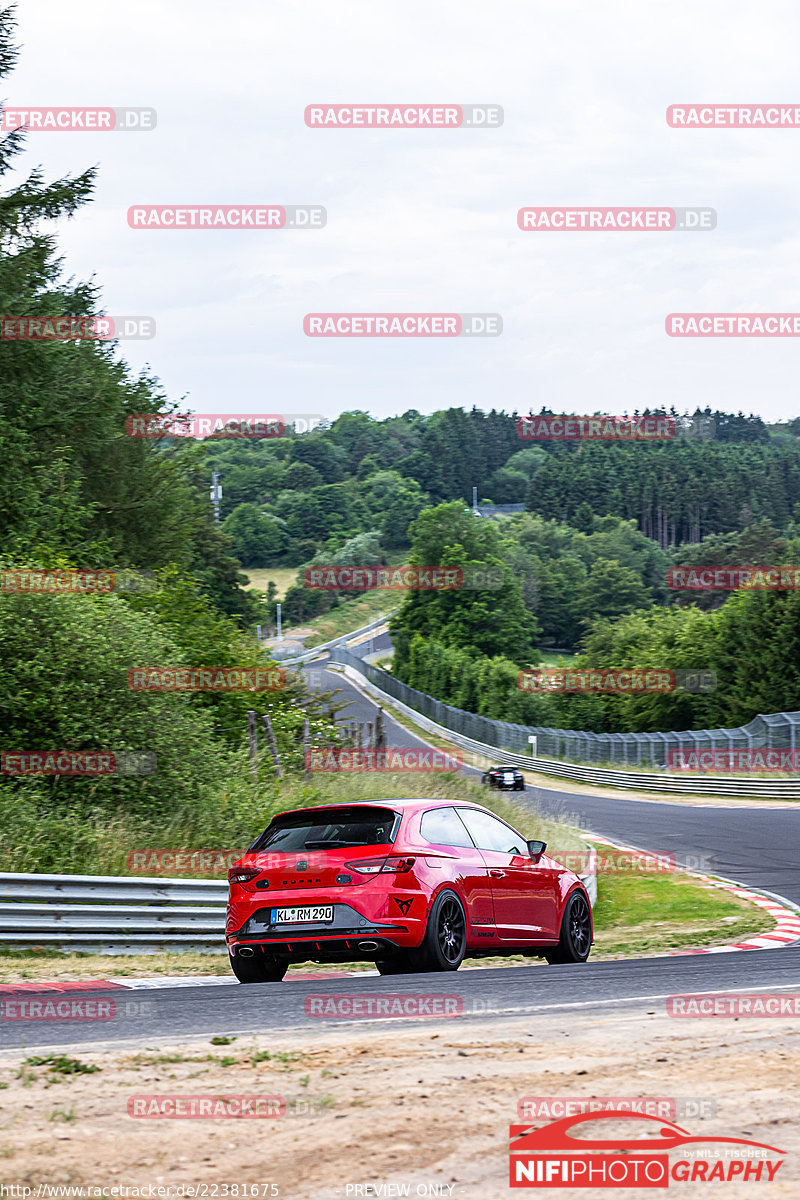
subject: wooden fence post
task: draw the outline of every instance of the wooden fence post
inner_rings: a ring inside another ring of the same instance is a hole
[[[269,748],[273,763],[275,774],[278,779],[283,779],[283,774],[273,727],[269,715],[264,715],[263,720],[267,736]]]
[[[255,710],[248,710],[248,721],[249,753],[251,775],[255,783],[258,781],[257,740],[256,715]]]
[[[384,710],[379,705],[376,717],[375,726],[375,749],[382,750],[386,748],[386,734],[384,722]]]

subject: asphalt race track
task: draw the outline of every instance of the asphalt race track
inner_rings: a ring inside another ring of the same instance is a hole
[[[276,984],[178,987],[153,990],[80,993],[80,999],[105,997],[114,1004],[111,1017],[100,1021],[0,1021],[3,1048],[92,1045],[115,1043],[152,1044],[155,1039],[179,1040],[195,1036],[291,1033],[307,1038],[347,1023],[346,1019],[322,1019],[306,1013],[306,999],[342,995],[363,999],[387,994],[461,998],[462,1010],[457,1020],[494,1021],[525,1015],[563,1013],[566,1021],[570,1013],[630,1008],[664,1013],[666,997],[678,993],[753,990],[780,991],[800,988],[800,949],[788,949],[701,956],[682,956],[547,967],[490,968],[384,978],[374,975],[305,980],[298,977]],[[378,1024],[358,1017],[354,1022],[360,1027]],[[390,1017],[393,1027],[402,1018]]]
[[[284,983],[241,986],[194,985],[147,990],[80,993],[82,998],[106,996],[113,1004],[107,1019],[92,1021],[0,1021],[0,1045],[7,1050],[37,1046],[136,1043],[218,1034],[297,1033],[310,1038],[346,1021],[308,1015],[306,1000],[344,994],[364,1000],[393,993],[455,998],[460,1020],[501,1019],[539,1013],[606,1012],[628,1008],[664,1013],[665,998],[676,993],[800,989],[800,943],[784,949],[701,955],[683,955],[549,967],[535,960],[532,966],[461,970],[457,973],[381,978],[373,974],[315,979],[288,976]],[[654,852],[671,851],[692,867],[703,857],[709,871],[785,898],[800,906],[800,872],[795,861],[800,840],[800,811],[789,809],[675,805],[537,789],[537,803],[552,810],[576,815],[584,829]],[[342,715],[342,720],[374,721],[375,704],[320,662],[310,667],[310,683],[320,690],[340,689],[351,705]],[[387,738],[392,746],[411,746],[423,744],[387,715]]]

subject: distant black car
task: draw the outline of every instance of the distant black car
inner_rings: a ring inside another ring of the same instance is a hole
[[[510,766],[494,766],[486,771],[482,777],[482,782],[492,788],[497,788],[503,790],[525,790],[525,784],[522,772]]]

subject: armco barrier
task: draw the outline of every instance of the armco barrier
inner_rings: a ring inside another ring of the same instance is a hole
[[[77,951],[110,954],[139,954],[194,951],[225,954],[225,923],[228,881],[167,879],[161,878],[0,873],[0,944],[16,948],[44,947],[65,952]],[[581,876],[593,907],[598,897],[595,868]]]
[[[398,699],[398,693],[404,692],[422,696],[379,668],[366,663],[345,649],[335,647],[330,653],[331,661],[339,664],[370,694],[383,703],[389,703],[413,720],[419,727],[473,753],[520,768],[590,784],[625,789],[759,797],[787,800],[800,799],[800,780],[688,775],[602,768],[521,754],[496,743],[492,744],[468,737],[450,724],[435,721],[417,708]],[[508,723],[497,722],[452,708],[425,696],[446,719],[449,713],[457,714],[457,724],[462,717],[472,717],[497,731]],[[536,727],[508,726],[527,735],[540,733]],[[799,718],[800,714],[785,714]],[[618,737],[638,735],[612,735]]]
[[[40,946],[63,951],[83,951],[115,954],[197,950],[207,952],[224,952],[225,912],[228,890],[226,881],[192,880],[130,877],[0,873],[0,944],[21,947]]]
[[[341,647],[346,648],[347,643],[360,636],[379,628],[387,623],[393,615],[393,611],[360,628],[303,651],[299,655],[285,656],[275,651],[280,651],[280,646],[270,648],[269,653],[276,661],[289,666],[302,664],[312,659],[334,647]]]

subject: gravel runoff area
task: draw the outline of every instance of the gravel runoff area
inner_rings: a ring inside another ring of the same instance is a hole
[[[452,1196],[460,1200],[483,1200],[509,1195],[509,1124],[523,1118],[541,1126],[561,1111],[519,1109],[524,1098],[649,1098],[651,1113],[666,1114],[695,1136],[747,1138],[785,1150],[786,1159],[764,1195],[789,1199],[800,1194],[798,1027],[792,1019],[723,1018],[678,1020],[668,1017],[663,1002],[578,1009],[511,1021],[423,1020],[395,1025],[391,1020],[338,1024],[314,1019],[294,1036],[218,1038],[163,1045],[77,1051],[77,1062],[99,1070],[81,1074],[70,1058],[26,1065],[19,1054],[0,1057],[0,1174],[7,1185],[69,1184],[90,1196],[89,1188],[169,1186],[162,1196],[180,1197],[180,1187],[204,1185],[208,1197],[276,1195],[291,1200],[346,1200],[350,1196]],[[268,1096],[282,1099],[285,1115],[261,1120],[139,1117],[128,1115],[136,1097]],[[724,1184],[725,1197],[749,1200],[761,1189],[739,1179]],[[707,1195],[706,1183],[669,1183],[688,1199]],[[559,1189],[560,1195],[605,1199],[608,1189]],[[603,1128],[584,1126],[586,1136],[608,1136],[609,1121]]]

